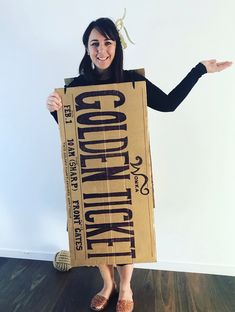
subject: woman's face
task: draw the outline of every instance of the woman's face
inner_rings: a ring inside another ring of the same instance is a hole
[[[110,67],[115,56],[116,45],[116,41],[111,40],[106,38],[95,29],[94,28],[91,32],[89,37],[87,51],[93,63],[99,72],[102,72]]]

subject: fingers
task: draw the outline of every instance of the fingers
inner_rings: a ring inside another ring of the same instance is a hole
[[[226,61],[224,62],[218,62],[217,65],[219,66],[223,65],[222,66],[226,65],[227,66],[231,66],[232,64],[232,62]]]
[[[215,63],[218,61],[215,59],[210,59],[208,60],[204,60],[201,62],[209,64],[210,62],[210,64]]]
[[[227,68],[232,65],[232,62],[226,61],[224,62],[218,62],[217,65],[218,71],[221,71]]]
[[[47,107],[50,112],[57,111],[62,108],[62,102],[60,97],[58,93],[54,92],[50,94],[47,99]]]
[[[208,73],[212,73],[219,72],[227,68],[232,65],[232,62],[228,61],[219,62],[218,63],[216,59],[209,59],[211,60],[207,60],[200,62],[205,65],[206,68]]]

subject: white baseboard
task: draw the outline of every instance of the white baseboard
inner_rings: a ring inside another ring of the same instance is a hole
[[[228,266],[212,264],[192,263],[169,262],[167,261],[160,261],[156,263],[135,264],[135,268],[151,269],[156,270],[174,271],[179,272],[201,273],[206,274],[211,274],[222,275],[235,276],[235,266]],[[37,251],[31,252],[33,251],[16,250],[12,250],[0,249],[0,257],[16,258],[23,259],[39,260],[48,261],[52,261],[56,252],[52,253],[48,253]]]
[[[39,251],[35,251],[19,250],[4,249],[0,249],[0,257],[16,258],[21,259],[41,260],[46,261],[52,261],[54,257],[55,253],[47,253]]]
[[[136,269],[137,268],[150,269],[161,270],[170,271],[181,272],[196,273],[209,274],[224,275],[231,276],[235,276],[235,266],[230,266],[211,264],[194,263],[172,262],[164,261],[160,261],[156,263],[139,264],[135,264]]]

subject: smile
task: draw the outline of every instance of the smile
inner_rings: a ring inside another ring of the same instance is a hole
[[[105,61],[110,57],[101,58],[97,57],[98,60],[101,61]]]

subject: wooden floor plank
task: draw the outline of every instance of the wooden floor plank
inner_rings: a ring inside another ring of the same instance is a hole
[[[51,262],[30,260],[0,258],[0,312],[85,312],[89,311],[89,303],[93,295],[99,291],[102,286],[102,280],[96,267],[83,267],[77,268],[65,273],[59,272],[54,269]],[[191,273],[160,271],[143,269],[135,269],[133,275],[132,284],[135,302],[134,312],[235,312],[235,277]],[[115,307],[117,300],[117,296],[111,300],[109,305],[105,311],[108,312],[115,311]]]

